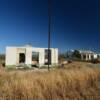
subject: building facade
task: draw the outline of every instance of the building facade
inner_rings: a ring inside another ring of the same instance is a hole
[[[91,51],[82,51],[80,50],[79,52],[81,56],[81,60],[90,61],[94,59],[97,59],[98,55],[95,53]]]
[[[71,59],[75,59],[75,57],[77,60],[77,57],[74,56],[77,55],[78,55],[78,60],[79,59],[85,61],[90,61],[94,59],[97,59],[98,58],[98,54],[94,53],[96,52],[85,50],[71,50],[67,52],[68,57]]]
[[[30,66],[28,67],[32,67],[33,64],[33,66],[35,65],[40,67],[45,66],[48,64],[48,48],[37,48],[30,46],[17,47],[13,47],[14,46],[10,47],[6,47],[6,66],[14,66],[12,65],[18,66],[20,64],[24,64]],[[53,66],[53,65],[57,65],[58,63],[58,49],[56,48],[50,48],[50,60],[49,64]]]

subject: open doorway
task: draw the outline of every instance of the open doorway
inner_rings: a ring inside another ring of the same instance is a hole
[[[51,65],[51,50],[49,50],[49,56],[50,58],[49,59],[50,61],[48,61],[48,49],[46,49],[45,52],[45,65],[48,65],[48,62],[50,66]]]
[[[39,63],[39,52],[32,52],[32,67],[37,67]]]
[[[25,54],[23,53],[19,53],[19,63],[25,63]]]

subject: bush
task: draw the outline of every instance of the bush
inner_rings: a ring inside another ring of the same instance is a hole
[[[5,67],[5,63],[2,63],[2,66]]]
[[[95,64],[100,63],[100,61],[97,59],[93,59],[92,58],[91,63]]]

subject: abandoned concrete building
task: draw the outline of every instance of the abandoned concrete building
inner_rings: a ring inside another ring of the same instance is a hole
[[[95,59],[98,57],[97,54],[92,51],[82,51],[80,50],[79,52],[81,56],[81,60],[86,60],[87,61]]]
[[[6,66],[7,66],[9,67],[14,65],[17,66],[20,64],[24,64],[30,67],[31,67],[35,65],[39,67],[46,66],[47,66],[48,62],[48,49],[46,48],[37,48],[27,45],[28,46],[18,47],[13,47],[15,46],[10,47],[6,47]],[[57,65],[58,63],[58,49],[56,48],[50,48],[50,60],[49,64],[53,66],[53,65]]]
[[[98,54],[95,53],[95,52],[87,50],[86,50],[71,50],[67,52],[67,56],[68,55],[70,59],[73,59],[73,53],[74,55],[75,51],[77,51],[77,53],[81,56],[79,58],[81,59],[79,60],[90,61],[94,59],[97,59],[98,58]]]

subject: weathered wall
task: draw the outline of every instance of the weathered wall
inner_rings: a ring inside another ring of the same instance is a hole
[[[17,57],[16,48],[12,47],[7,47],[6,50],[6,65],[15,65],[17,62],[17,60],[16,57],[17,59],[16,55]]]
[[[39,52],[39,65],[40,67],[44,65],[45,61],[45,49],[43,48],[33,48],[32,51],[37,52]]]
[[[97,57],[97,54],[94,54],[94,59],[97,59],[98,55]]]
[[[30,65],[32,64],[32,52],[39,52],[39,65],[40,67],[45,65],[45,49],[48,49],[46,48],[39,48],[25,47],[7,47],[6,50],[6,65],[17,65],[19,62],[19,53],[25,53],[25,64]],[[51,51],[51,62],[54,66],[54,64],[58,64],[58,49],[56,49],[52,48]]]
[[[17,64],[19,64],[19,54],[22,53],[26,54],[26,48],[16,48],[17,52],[17,60],[16,58]],[[26,58],[25,57],[25,59],[26,59]]]
[[[25,64],[30,65],[32,64],[32,48],[31,47],[27,47],[26,50],[26,59]]]
[[[58,49],[51,49],[51,63],[55,65],[56,64],[58,64]]]

